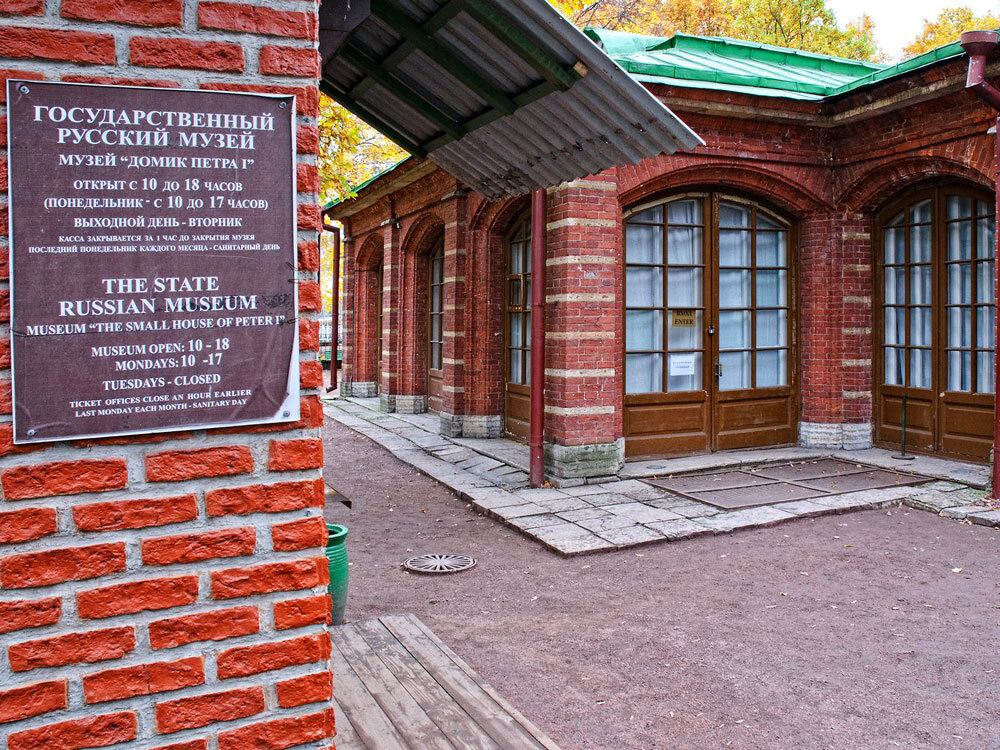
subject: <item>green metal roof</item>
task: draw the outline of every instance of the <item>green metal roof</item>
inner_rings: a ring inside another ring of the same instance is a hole
[[[633,77],[641,81],[693,88],[706,88],[781,97],[816,100],[845,93],[861,86],[878,82],[963,53],[957,41],[893,66],[886,66],[741,40],[676,33],[670,38],[648,36],[593,28],[584,31]]]

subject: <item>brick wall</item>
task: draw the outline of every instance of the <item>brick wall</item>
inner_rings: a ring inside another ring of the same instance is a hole
[[[0,0],[0,77],[285,93],[298,95],[299,273],[302,420],[297,424],[14,447],[9,414],[0,417],[0,750],[25,750],[109,746],[194,750],[329,746],[333,728],[330,694],[327,579],[324,544],[320,387],[320,371],[316,361],[318,292],[317,117],[317,21],[315,0],[251,4],[197,0]],[[0,367],[9,367],[9,350],[4,342]],[[9,387],[10,369],[0,372],[2,387]]]

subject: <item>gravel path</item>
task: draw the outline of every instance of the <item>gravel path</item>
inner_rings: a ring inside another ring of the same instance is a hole
[[[767,529],[569,559],[559,558],[513,530],[476,514],[444,487],[418,473],[366,439],[329,420],[324,430],[327,482],[356,503],[352,512],[339,505],[327,509],[328,520],[348,524],[351,571],[348,619],[359,620],[390,613],[413,612],[565,750],[645,750],[655,748],[979,748],[1000,749],[1000,533],[911,510],[871,511],[799,521]],[[434,578],[407,574],[398,567],[405,557],[426,552],[463,552],[479,558],[478,568],[464,574]]]

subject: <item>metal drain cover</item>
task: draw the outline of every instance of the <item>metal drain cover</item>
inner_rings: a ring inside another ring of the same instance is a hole
[[[403,564],[404,569],[414,573],[427,574],[448,574],[462,572],[473,568],[477,561],[472,557],[465,555],[443,554],[428,554],[407,559]]]

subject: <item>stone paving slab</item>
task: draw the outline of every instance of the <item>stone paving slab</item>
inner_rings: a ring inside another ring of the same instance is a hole
[[[378,399],[327,402],[327,415],[387,448],[395,456],[447,486],[480,511],[524,533],[558,554],[567,556],[624,549],[650,543],[674,542],[709,534],[719,534],[834,513],[890,507],[901,503],[967,522],[1000,528],[1000,509],[987,506],[984,491],[955,477],[968,475],[978,482],[986,473],[986,468],[923,457],[902,467],[892,462],[887,451],[834,451],[833,456],[871,466],[899,469],[938,478],[923,485],[866,490],[727,511],[640,481],[668,467],[671,474],[812,459],[832,455],[829,451],[797,448],[767,449],[629,464],[618,478],[600,478],[581,486],[529,488],[526,470],[527,447],[501,440],[452,439],[438,434],[439,419],[422,415],[387,416],[377,411]]]

